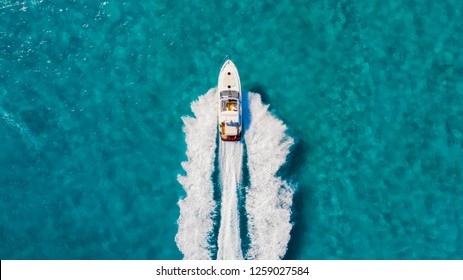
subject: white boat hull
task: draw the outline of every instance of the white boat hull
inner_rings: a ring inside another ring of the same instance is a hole
[[[242,129],[242,94],[239,76],[237,68],[231,60],[227,60],[222,67],[219,75],[217,91],[218,107],[218,124],[221,140],[226,141],[238,141],[241,139]]]

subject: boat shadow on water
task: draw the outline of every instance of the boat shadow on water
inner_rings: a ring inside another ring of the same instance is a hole
[[[251,119],[251,114],[249,106],[249,91],[242,91],[242,120],[243,122],[242,126],[243,130],[242,141],[244,141],[244,139],[243,137],[249,127],[249,126]]]

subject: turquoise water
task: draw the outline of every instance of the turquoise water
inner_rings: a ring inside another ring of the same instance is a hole
[[[185,193],[175,177],[183,172],[180,163],[186,159],[186,147],[180,116],[191,114],[190,103],[215,85],[220,67],[227,55],[238,65],[243,89],[261,93],[264,101],[287,126],[296,142],[281,175],[297,185],[293,209],[293,229],[286,257],[290,259],[463,259],[463,66],[462,1],[339,1],[262,1],[250,5],[236,2],[120,1],[95,2],[89,1],[0,1],[0,259],[182,259],[175,242],[179,212],[178,201]]]

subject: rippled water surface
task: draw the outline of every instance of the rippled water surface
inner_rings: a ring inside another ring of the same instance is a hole
[[[294,142],[286,163],[279,172],[295,189],[292,211],[293,228],[285,258],[293,259],[463,259],[463,146],[463,5],[461,1],[296,1],[237,1],[94,1],[0,0],[0,259],[178,259],[184,257],[175,242],[180,212],[177,202],[186,195],[176,176],[184,173],[180,163],[187,159],[182,116],[192,115],[190,103],[215,86],[220,67],[228,55],[238,67],[243,89],[261,94],[263,103],[270,104],[270,111],[285,123]]]

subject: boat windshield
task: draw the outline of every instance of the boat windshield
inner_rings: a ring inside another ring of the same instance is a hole
[[[220,92],[220,96],[221,100],[223,98],[230,98],[239,99],[239,92],[237,91],[222,91]]]

